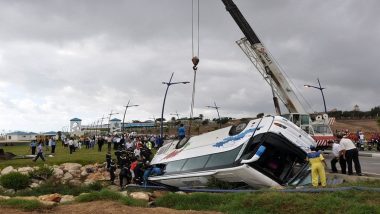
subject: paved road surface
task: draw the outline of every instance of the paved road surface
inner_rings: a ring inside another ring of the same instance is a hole
[[[361,165],[362,171],[364,173],[378,174],[380,177],[380,156],[373,157],[359,156],[359,160]],[[331,170],[331,167],[330,163],[332,156],[333,155],[327,155],[326,153],[325,158],[326,156],[326,161],[328,165],[329,170]],[[337,165],[338,170],[340,170],[340,167],[338,162]],[[353,165],[353,170],[355,174],[355,172],[354,167]]]

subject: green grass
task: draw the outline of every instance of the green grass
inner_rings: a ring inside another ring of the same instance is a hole
[[[108,200],[117,201],[120,203],[130,206],[136,206],[145,207],[147,204],[147,202],[141,200],[137,200],[129,197],[126,197],[117,192],[112,191],[105,189],[102,190],[98,192],[93,192],[81,195],[79,195],[76,199],[77,202],[86,202],[102,200]]]
[[[358,181],[354,183],[350,183],[346,182],[338,185],[336,186],[340,187],[354,186],[367,187],[380,188],[380,179],[376,179],[378,180],[374,180]]]
[[[76,196],[84,192],[88,192],[99,191],[103,188],[101,184],[97,181],[96,183],[85,186],[79,186],[81,187],[66,185],[68,184],[57,184],[47,183],[43,184],[40,186],[31,190],[23,191],[19,191],[15,194],[18,196],[37,196],[55,193],[58,193],[62,195],[72,195]]]
[[[87,149],[83,148],[77,151],[70,155],[68,147],[62,147],[61,145],[57,145],[56,150],[56,154],[54,154],[54,157],[46,157],[46,154],[50,154],[50,152],[44,150],[44,154],[47,162],[44,162],[40,159],[35,162],[32,161],[32,159],[25,159],[3,160],[0,161],[0,170],[8,166],[18,167],[31,166],[43,166],[45,163],[49,165],[57,165],[68,162],[72,162],[79,163],[83,165],[87,164],[100,163],[105,162],[105,157],[107,149],[107,145],[103,146],[102,152],[98,152],[96,147],[93,149]],[[14,146],[8,146],[3,148],[5,152],[11,152],[17,155],[30,155],[29,146],[27,145],[16,145]],[[114,157],[113,150],[112,152]]]
[[[351,191],[345,192],[323,193],[288,193],[274,192],[252,193],[220,194],[195,193],[188,195],[169,194],[155,201],[157,206],[165,207],[183,210],[210,210],[231,213],[320,213],[380,213],[380,193]]]
[[[80,195],[76,198],[76,201],[81,202],[87,202],[101,200],[118,200],[122,198],[123,197],[120,193],[112,191],[106,189],[100,190],[102,191],[96,192],[88,193]]]
[[[11,198],[13,199],[4,200],[0,200],[0,207],[7,207],[21,209],[28,211],[33,211],[38,210],[45,209],[48,207],[36,200],[27,200],[17,199]]]

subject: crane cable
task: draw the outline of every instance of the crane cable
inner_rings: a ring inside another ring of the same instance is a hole
[[[195,20],[194,13],[194,0],[192,0],[192,59],[194,75],[193,83],[192,98],[191,104],[190,119],[189,123],[188,136],[192,135],[191,134],[191,128],[193,116],[194,103],[195,97],[196,74],[198,68],[197,66],[199,62],[199,48],[200,44],[199,40],[200,28],[200,7],[199,0],[197,0],[197,11],[196,9],[197,17],[197,39],[196,37],[197,43],[197,51],[195,54],[194,35],[195,35],[194,30],[194,18]]]

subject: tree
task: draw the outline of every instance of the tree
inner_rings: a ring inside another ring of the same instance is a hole
[[[209,119],[206,119],[202,121],[202,125],[208,125],[210,121]]]
[[[199,114],[198,118],[199,117],[202,121],[203,120],[204,116],[203,114]]]
[[[175,117],[171,117],[171,121],[173,122],[177,120],[176,119]]]

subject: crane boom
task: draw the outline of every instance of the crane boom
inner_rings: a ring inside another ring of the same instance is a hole
[[[277,95],[284,104],[290,113],[308,114],[304,108],[291,87],[289,83],[285,77],[282,73],[279,67],[272,58],[261,41],[260,40],[244,17],[236,5],[232,0],[222,0],[227,10],[233,18],[245,36],[246,38],[246,48],[253,50],[248,54],[249,50],[244,50],[240,44],[239,45],[251,60],[256,60],[255,65],[259,70],[260,73],[265,77],[272,88],[272,92]],[[278,106],[274,96],[275,107],[277,112],[279,112]]]
[[[281,114],[278,102],[277,97],[284,103],[290,114],[283,114],[282,116],[287,118],[311,135],[317,142],[318,146],[327,146],[329,141],[335,140],[328,123],[329,123],[328,116],[327,114],[321,115],[317,115],[314,121],[312,121],[310,115],[305,110],[292,88],[280,69],[280,66],[276,63],[274,59],[266,49],[264,45],[260,40],[233,1],[234,0],[222,0],[227,10],[233,18],[245,36],[246,37],[236,42],[271,87],[276,113]]]

